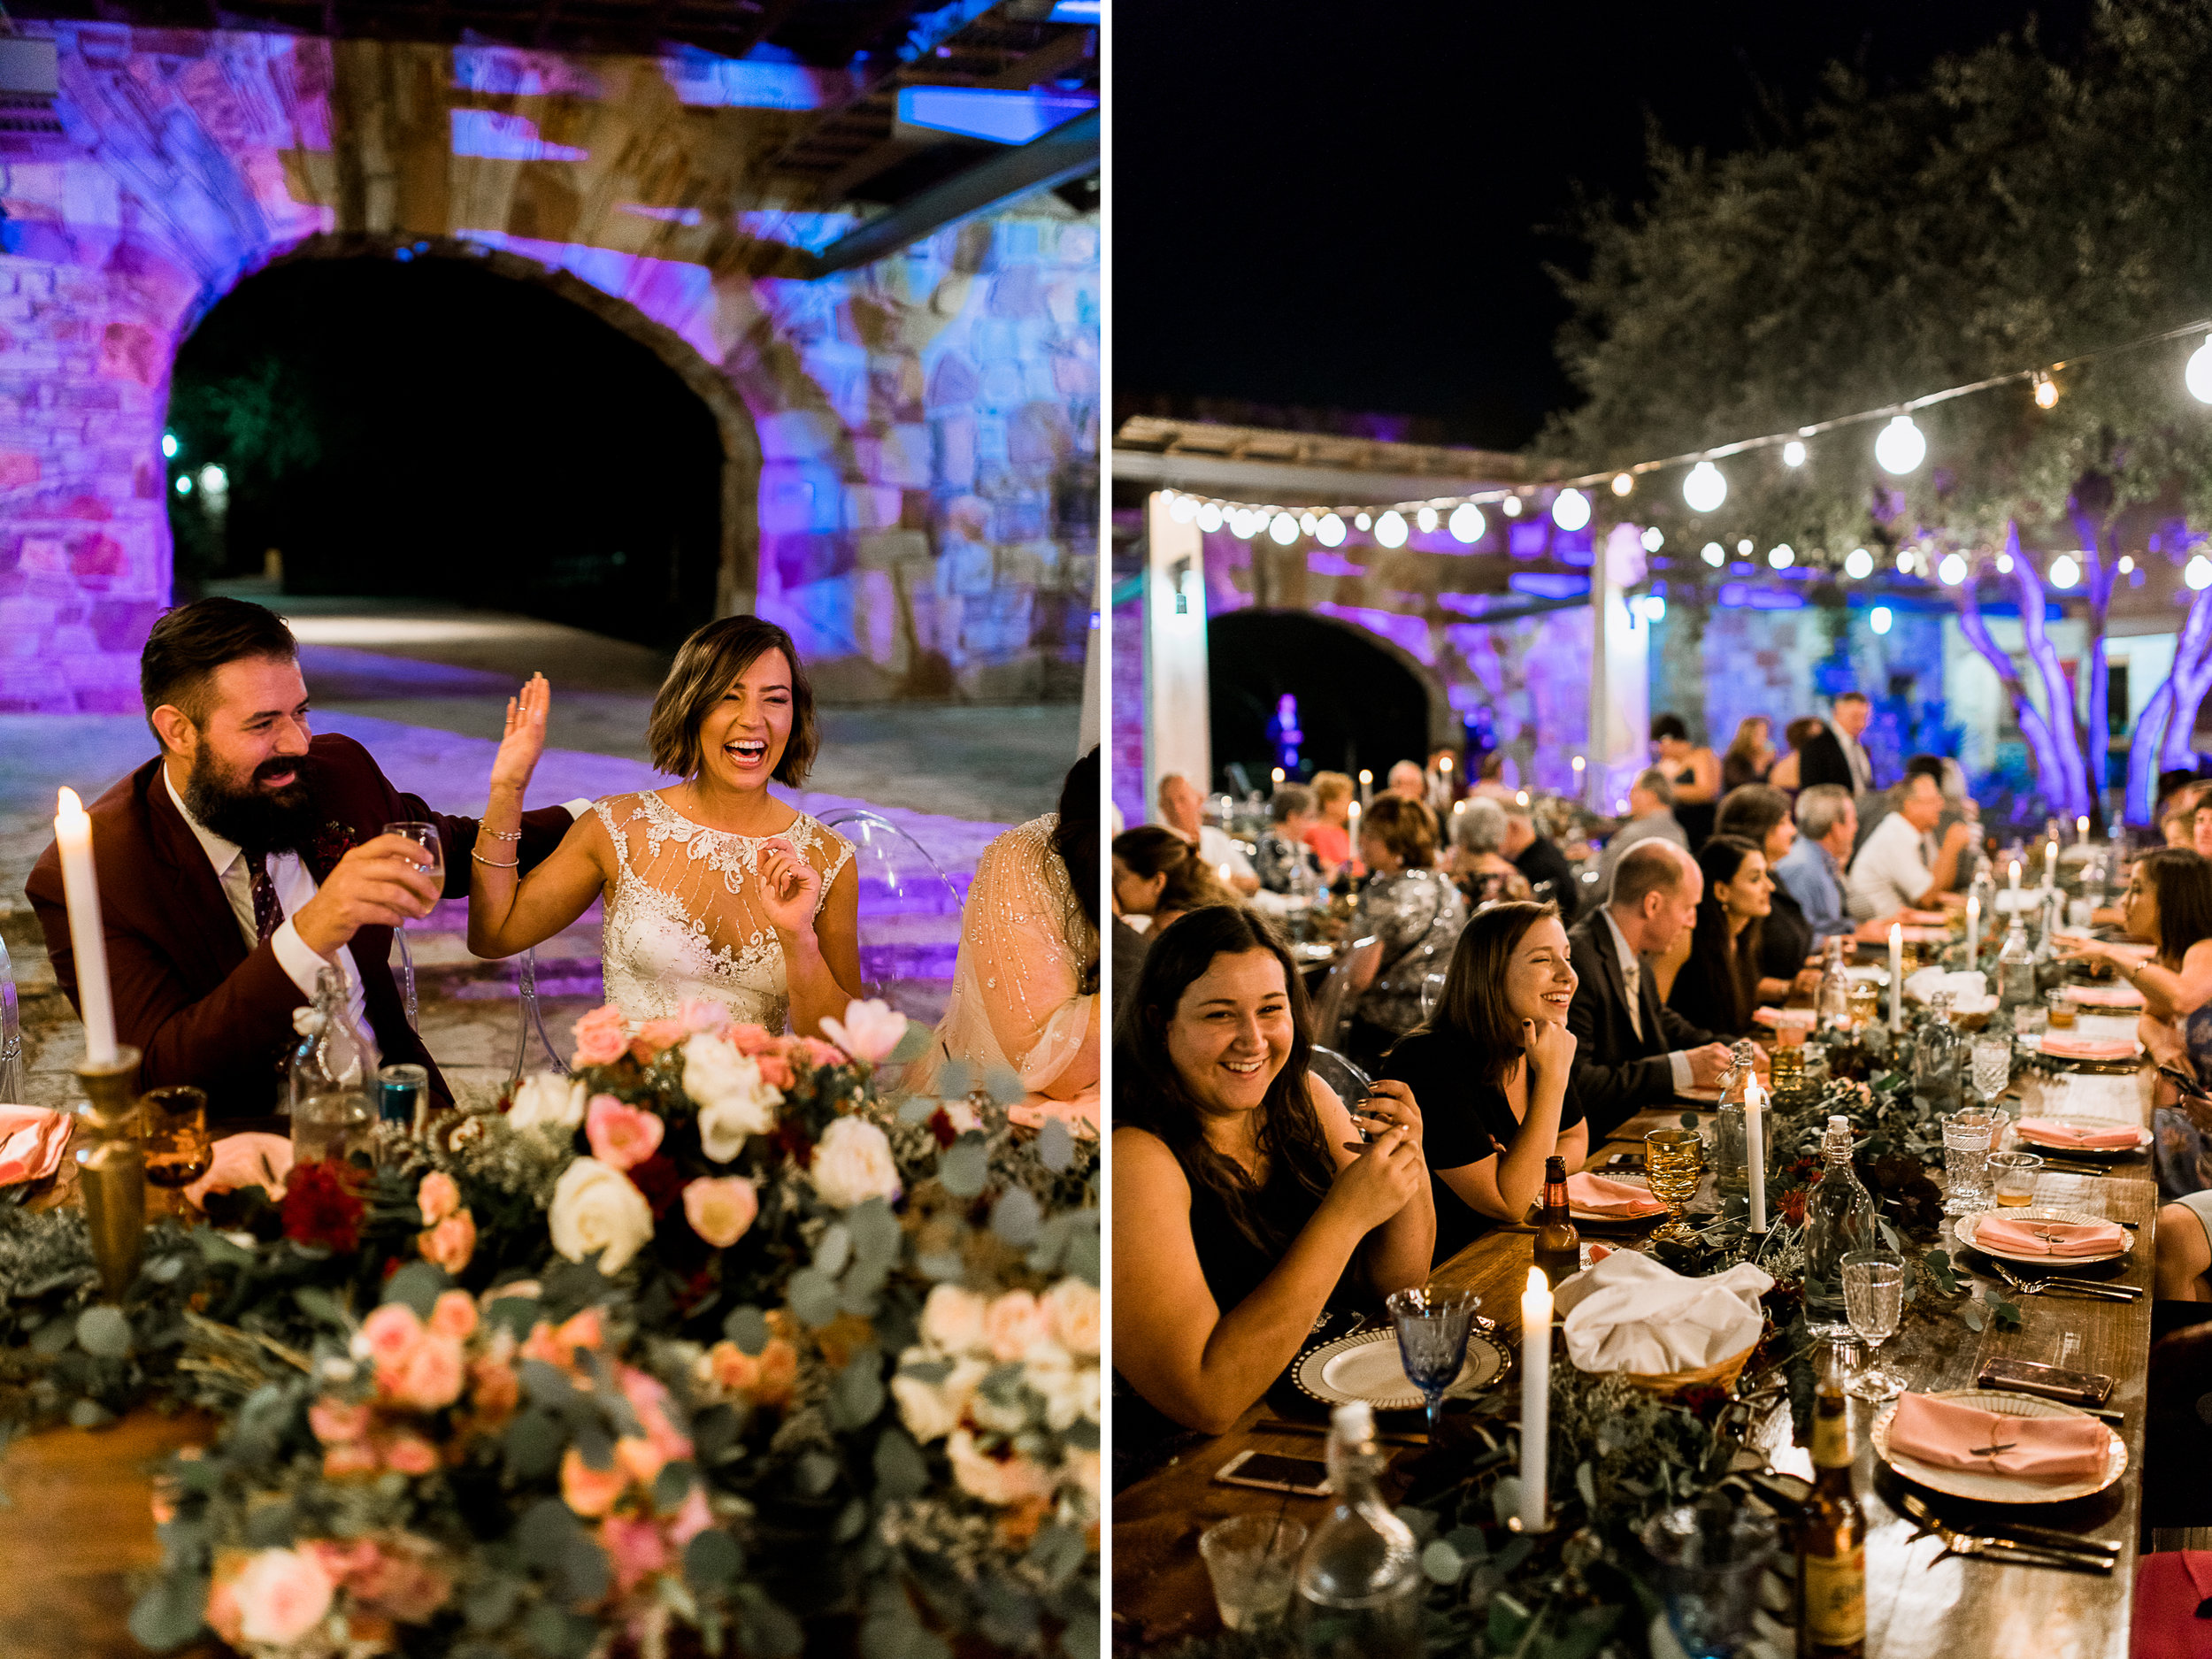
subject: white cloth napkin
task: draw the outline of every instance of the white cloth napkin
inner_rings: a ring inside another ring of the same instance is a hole
[[[1685,1278],[1648,1256],[1624,1249],[1561,1283],[1556,1300],[1563,1310],[1567,1350],[1576,1368],[1589,1372],[1628,1371],[1659,1374],[1708,1366],[1741,1352],[1756,1340],[1764,1319],[1758,1298],[1775,1283],[1770,1275],[1750,1263],[1740,1263],[1723,1273],[1702,1279]]]
[[[1988,992],[1986,975],[1978,971],[1946,972],[1937,967],[1924,968],[1905,979],[1903,990],[1914,1002],[1926,1004],[1934,990],[1948,990],[1954,995],[1954,1012],[1970,1014],[1995,1007],[1995,1000]]]

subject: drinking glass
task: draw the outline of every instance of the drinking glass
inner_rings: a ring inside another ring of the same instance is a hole
[[[150,1090],[142,1098],[145,1126],[145,1177],[149,1183],[158,1187],[180,1188],[205,1175],[211,1164],[211,1143],[206,1127],[206,1093],[191,1086],[170,1086]]]
[[[2011,1045],[2008,1040],[2000,1037],[1978,1037],[1973,1041],[1970,1050],[1971,1081],[1985,1104],[1993,1109],[1999,1097],[2008,1085]]]
[[[1472,1294],[1412,1287],[1391,1294],[1385,1304],[1394,1323],[1401,1359],[1407,1377],[1425,1396],[1431,1443],[1436,1443],[1442,1396],[1463,1370],[1470,1330],[1480,1299]]]
[[[2047,1026],[2053,1030],[2071,1030],[2076,1027],[2077,1010],[2069,992],[2060,989],[2047,993],[2046,998]]]
[[[2038,1173],[2044,1163],[2039,1156],[2019,1152],[1991,1153],[1987,1161],[1995,1203],[2001,1207],[2024,1207],[2033,1203]]]
[[[1880,989],[1872,980],[1853,980],[1850,992],[1850,1010],[1854,1026],[1864,1027],[1879,1018]]]
[[[1943,1121],[1947,1193],[1945,1213],[1955,1216],[1980,1210],[1988,1199],[1987,1164],[2000,1115],[1985,1108],[1973,1108],[1949,1115]]]
[[[1879,1401],[1893,1398],[1910,1386],[1907,1381],[1880,1366],[1878,1353],[1881,1344],[1898,1331],[1901,1317],[1906,1272],[1904,1258],[1887,1251],[1870,1250],[1846,1254],[1841,1267],[1847,1316],[1852,1331],[1870,1348],[1867,1363],[1847,1385],[1847,1392],[1859,1398]]]
[[[427,1098],[427,1070],[422,1065],[401,1064],[381,1067],[376,1078],[380,1121],[397,1124],[411,1133],[416,1130]]]
[[[1698,1191],[1703,1164],[1703,1141],[1697,1131],[1682,1128],[1652,1129],[1645,1134],[1647,1182],[1653,1195],[1667,1205],[1671,1219],[1651,1236],[1686,1243],[1694,1242],[1695,1235],[1683,1221],[1686,1207]]]
[[[2021,1004],[2015,1011],[2015,1027],[2017,1033],[2023,1035],[2039,1035],[2047,1028],[2049,1022],[2048,1010],[2044,1004],[2033,1002]]]
[[[1683,1652],[1693,1659],[1719,1659],[1732,1655],[1752,1635],[1761,1580],[1776,1546],[1778,1528],[1771,1516],[1716,1496],[1655,1515],[1640,1532],[1643,1543],[1658,1564],[1665,1617]]]
[[[1200,1534],[1199,1549],[1210,1577],[1223,1626],[1231,1631],[1247,1630],[1280,1617],[1288,1607],[1307,1532],[1304,1524],[1278,1513],[1246,1513],[1217,1522]]]
[[[438,827],[435,824],[426,822],[392,822],[383,826],[382,833],[400,836],[417,844],[423,849],[428,860],[424,872],[442,894],[446,877],[444,852]],[[502,846],[511,846],[517,843],[501,843]]]

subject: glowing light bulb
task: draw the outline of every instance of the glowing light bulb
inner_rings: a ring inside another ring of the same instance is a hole
[[[1198,516],[1201,510],[1200,503],[1195,498],[1176,492],[1169,492],[1168,509],[1171,520],[1178,523],[1190,523]]]
[[[171,432],[164,432],[160,445],[162,453],[165,458],[173,459],[179,454],[180,444],[175,434]]]
[[[2124,575],[2133,572],[2135,563],[2131,556],[2124,555],[2117,560],[2116,566],[2118,573]]]
[[[2185,580],[2191,590],[2200,591],[2212,585],[2212,561],[2200,553],[2191,558],[2185,569]]]
[[[1891,629],[1893,618],[1892,610],[1886,606],[1875,606],[1870,613],[1869,621],[1872,632],[1878,635],[1886,635]]]
[[[1695,465],[1685,478],[1682,489],[1685,503],[1694,512],[1705,513],[1717,509],[1726,498],[1728,486],[1725,478],[1710,461],[1701,461]]]
[[[1946,586],[1956,587],[1963,581],[1967,574],[1967,562],[1958,554],[1955,552],[1946,556],[1939,564],[1937,572],[1939,581]]]
[[[1408,527],[1402,517],[1394,511],[1385,512],[1376,523],[1374,532],[1376,541],[1386,548],[1397,548],[1404,545],[1408,538]]]
[[[1913,550],[1909,548],[1900,550],[1896,557],[1896,567],[1899,572],[1909,573],[1913,570],[1914,557]]]
[[[2055,406],[2059,398],[2058,389],[2053,378],[2048,373],[2038,373],[2033,378],[2033,399],[2039,407],[2047,410]]]
[[[1866,548],[1855,548],[1845,557],[1844,565],[1845,573],[1854,580],[1864,580],[1872,574],[1874,565],[1872,555]]]
[[[1373,521],[1370,514],[1363,511],[1355,516],[1355,527],[1363,532],[1371,529]]]
[[[2080,569],[2077,562],[2070,554],[2060,554],[2049,565],[2048,577],[2053,587],[2066,588],[2073,587],[2079,578]]]
[[[1518,518],[1524,511],[1524,504],[1518,495],[1509,495],[1503,499],[1501,504],[1502,512],[1509,518]]]
[[[1667,611],[1667,603],[1664,596],[1655,594],[1645,596],[1644,611],[1650,623],[1657,624],[1663,621]]]
[[[1639,540],[1647,552],[1657,552],[1664,544],[1664,534],[1655,526],[1647,527]]]
[[[2013,573],[2014,561],[2008,552],[2000,552],[1994,563],[1999,574],[2007,575]]]
[[[1434,532],[1438,528],[1440,518],[1437,511],[1433,506],[1425,505],[1419,509],[1416,516],[1416,525],[1425,534]]]
[[[1477,503],[1470,502],[1462,503],[1454,510],[1448,522],[1448,526],[1454,538],[1463,543],[1471,543],[1481,538],[1486,531],[1486,519]]]
[[[197,476],[199,487],[205,493],[211,495],[220,495],[227,493],[228,485],[227,472],[220,465],[211,464],[201,469]]]
[[[2189,359],[2185,368],[2185,383],[2191,395],[2200,403],[2212,403],[2212,334],[2208,334],[2205,342]]]
[[[1781,453],[1781,458],[1785,466],[1794,469],[1802,465],[1808,457],[1807,447],[1801,441],[1793,439],[1784,444]]]
[[[1769,551],[1768,560],[1771,567],[1778,570],[1789,568],[1794,562],[1794,550],[1788,543],[1778,544]]]
[[[1557,527],[1570,532],[1579,531],[1590,522],[1591,507],[1588,498],[1578,489],[1568,488],[1561,491],[1553,502],[1552,517]]]
[[[1611,480],[1610,488],[1617,497],[1625,497],[1632,491],[1634,485],[1633,478],[1630,473],[1623,472],[1616,475]]]
[[[1270,522],[1268,528],[1271,538],[1280,545],[1287,546],[1295,541],[1299,534],[1298,523],[1286,512],[1278,512]]]
[[[1258,512],[1240,507],[1233,514],[1230,523],[1231,532],[1240,540],[1251,540],[1264,527],[1264,517]]]
[[[1749,537],[1739,539],[1736,548],[1737,554],[1741,557],[1748,557],[1755,551],[1754,543]]]
[[[1333,511],[1321,517],[1316,530],[1317,538],[1326,547],[1333,548],[1339,546],[1346,540],[1347,529],[1343,520]]]
[[[1714,568],[1719,568],[1725,563],[1726,552],[1717,541],[1709,541],[1701,548],[1701,556],[1706,564]]]
[[[1197,527],[1203,533],[1213,533],[1222,529],[1224,522],[1224,516],[1218,504],[1209,501],[1201,505],[1195,518]]]
[[[1318,527],[1318,521],[1313,511],[1308,511],[1299,515],[1298,526],[1301,533],[1309,535],[1314,534]]]
[[[194,487],[192,479],[188,475],[180,475],[176,479],[174,486],[176,493],[181,495],[190,495]]]
[[[1914,471],[1925,457],[1926,441],[1909,415],[1901,414],[1893,418],[1878,436],[1875,447],[1876,458],[1884,470],[1894,476],[1902,476]]]

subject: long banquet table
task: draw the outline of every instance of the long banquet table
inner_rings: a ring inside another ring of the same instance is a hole
[[[2016,1296],[1951,1244],[1962,1277],[2019,1303],[2022,1328],[1974,1333],[1955,1317],[1914,1320],[1881,1350],[1884,1361],[1921,1390],[1970,1386],[1985,1360],[2005,1356],[2110,1374],[2117,1380],[2108,1407],[2124,1412],[2129,1471],[2093,1498],[2035,1508],[2036,1523],[2122,1545],[2118,1565],[2108,1576],[1938,1557],[1943,1547],[1899,1512],[1901,1483],[1876,1460],[1867,1440],[1873,1407],[1854,1399],[1855,1486],[1869,1520],[1867,1653],[1876,1659],[1954,1659],[1965,1655],[2033,1653],[2040,1659],[2126,1659],[2137,1547],[2157,1194],[2147,1159],[2132,1158],[2105,1177],[2040,1172],[2036,1199],[2139,1224],[2136,1248],[2111,1280],[2144,1290],[2134,1302]],[[1229,1515],[1286,1506],[1279,1494],[1213,1483],[1213,1473],[1244,1448],[1316,1458],[1326,1442],[1317,1434],[1261,1428],[1277,1416],[1264,1399],[1233,1428],[1117,1494],[1112,1503],[1112,1608],[1117,1643],[1150,1647],[1219,1628],[1196,1540],[1203,1528]],[[1433,1282],[1476,1292],[1517,1362],[1520,1351],[1519,1295],[1533,1258],[1532,1227],[1495,1228],[1437,1268]],[[2148,1070],[2106,1077],[2024,1075],[2015,1080],[2022,1116],[2055,1111],[2148,1125],[2154,1076]],[[1793,1444],[1787,1408],[1778,1408],[1754,1433],[1776,1470],[1810,1476],[1809,1455]],[[1676,1125],[1686,1104],[1640,1114],[1590,1155],[1589,1168],[1616,1151],[1634,1150],[1646,1129]],[[1286,1513],[1311,1525],[1326,1509],[1325,1499],[1289,1498]],[[1591,1227],[1585,1232],[1610,1243],[1640,1236]],[[1954,1518],[1969,1512],[1955,1501],[1937,1499],[1938,1511]]]

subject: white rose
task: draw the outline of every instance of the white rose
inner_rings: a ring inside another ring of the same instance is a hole
[[[1071,1356],[1056,1343],[1042,1340],[1033,1347],[1024,1364],[1024,1384],[1045,1402],[1047,1425],[1056,1432],[1066,1432],[1079,1418],[1095,1415],[1099,1396],[1098,1373],[1094,1367],[1077,1364]]]
[[[1071,1353],[1089,1356],[1097,1356],[1101,1348],[1101,1301],[1098,1290],[1086,1280],[1071,1277],[1057,1282],[1041,1301],[1055,1340]]]
[[[823,1200],[834,1208],[849,1209],[872,1198],[895,1199],[902,1190],[887,1136],[877,1125],[857,1117],[837,1118],[827,1128],[815,1149],[810,1169],[812,1181]]]
[[[690,1037],[683,1045],[683,1087],[698,1106],[702,1148],[711,1161],[726,1163],[738,1156],[747,1135],[766,1133],[774,1127],[775,1110],[784,1100],[780,1090],[764,1080],[756,1061],[720,1037],[703,1033]]]
[[[942,1387],[912,1376],[898,1375],[892,1378],[889,1386],[905,1426],[917,1440],[926,1443],[947,1436],[959,1423],[961,1415]]]
[[[941,1283],[933,1288],[926,1302],[921,1319],[921,1334],[940,1353],[956,1356],[984,1348],[982,1327],[987,1303],[981,1296],[955,1285]]]
[[[549,1214],[550,1240],[557,1251],[570,1261],[583,1262],[595,1251],[604,1250],[599,1263],[601,1272],[612,1275],[626,1266],[654,1233],[651,1209],[643,1196],[622,1172],[595,1159],[583,1156],[570,1164],[557,1184]]]
[[[547,1071],[529,1077],[515,1088],[508,1117],[509,1124],[516,1129],[548,1125],[572,1130],[581,1124],[586,1112],[588,1092],[585,1083]]]

